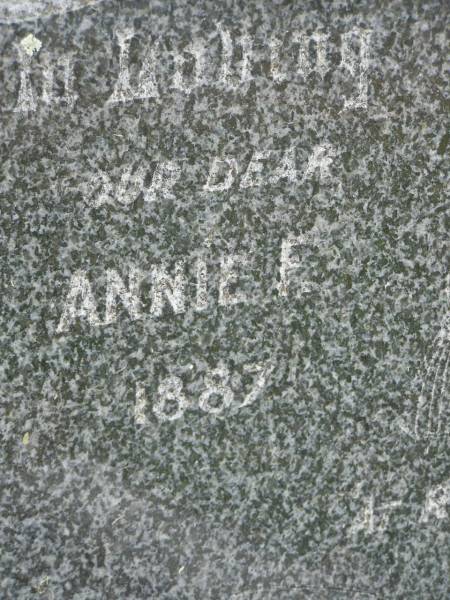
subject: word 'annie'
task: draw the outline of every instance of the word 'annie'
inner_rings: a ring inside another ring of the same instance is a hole
[[[106,269],[106,298],[104,319],[100,318],[96,300],[87,273],[83,270],[76,271],[71,278],[62,313],[56,332],[61,333],[69,329],[77,319],[85,320],[92,326],[107,325],[117,320],[119,300],[132,319],[142,319],[142,307],[141,288],[146,278],[144,272],[136,267],[131,267],[128,276],[128,285],[115,269]],[[186,312],[188,282],[186,274],[186,266],[184,260],[179,260],[175,264],[172,276],[165,266],[153,266],[150,270],[151,290],[150,294],[151,300],[150,313],[151,317],[160,317],[167,303],[175,315]],[[242,270],[251,263],[251,257],[244,254],[229,254],[221,258],[218,285],[218,302],[220,306],[227,307],[250,301],[243,290],[239,290],[239,283],[242,278]],[[294,254],[294,248],[308,243],[313,244],[315,236],[306,234],[301,236],[291,236],[282,240],[279,279],[277,283],[278,294],[283,297],[288,295],[291,271],[301,267],[301,262]],[[194,310],[200,312],[208,310],[210,303],[210,295],[208,289],[208,267],[205,257],[200,257],[195,260],[194,268],[195,280],[195,297],[193,303]],[[299,286],[302,291],[310,291],[313,284],[303,280]]]

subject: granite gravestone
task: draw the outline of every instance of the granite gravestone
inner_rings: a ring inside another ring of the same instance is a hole
[[[319,599],[436,599],[449,597],[449,436],[448,121],[448,3],[437,1],[168,1],[4,0],[0,2],[1,238],[0,597],[7,599]]]

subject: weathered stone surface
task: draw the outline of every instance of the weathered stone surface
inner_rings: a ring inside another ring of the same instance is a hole
[[[0,471],[0,597],[10,599],[267,599],[449,598],[448,567],[450,484],[448,450],[449,398],[448,11],[446,2],[243,2],[106,0],[102,2],[0,2],[1,252]]]

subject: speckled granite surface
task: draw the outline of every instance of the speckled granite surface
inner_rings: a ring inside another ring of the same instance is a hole
[[[449,7],[446,2],[134,1],[0,3],[1,252],[0,377],[0,597],[7,599],[315,599],[449,599],[450,496],[448,428],[449,286],[448,273]]]

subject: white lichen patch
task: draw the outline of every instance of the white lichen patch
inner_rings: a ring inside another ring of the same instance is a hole
[[[40,50],[42,46],[42,42],[31,33],[21,40],[20,44],[25,53],[32,56]]]

